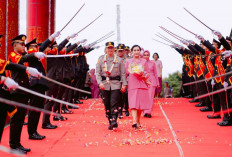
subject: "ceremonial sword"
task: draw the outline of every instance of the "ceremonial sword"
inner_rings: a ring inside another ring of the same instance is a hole
[[[76,33],[78,34],[88,27],[98,19],[104,14],[100,14],[99,16],[87,25],[79,31]]]
[[[232,74],[232,71],[231,71],[229,72],[228,72],[224,74],[218,76],[214,76],[210,78],[196,81],[187,83],[182,86],[186,86],[199,83],[201,82],[208,81],[212,79],[224,76],[231,74]]]
[[[20,86],[16,89],[18,89],[25,92],[30,93],[30,94],[38,96],[49,100],[54,101],[61,104],[65,104],[69,106],[73,107],[77,108],[76,107],[80,108],[76,105],[72,104],[68,102],[66,102],[62,100],[57,99],[52,97],[47,96],[37,92],[31,90],[21,86]]]
[[[90,92],[76,88],[73,87],[62,83],[47,77],[42,75],[41,77],[49,81],[54,83],[65,87],[76,91],[88,94],[91,94],[91,92]]]
[[[214,91],[210,93],[201,95],[194,98],[195,100],[199,99],[210,96],[216,94],[227,91],[227,90],[232,89],[232,86],[231,86],[224,88]]]
[[[51,112],[47,110],[32,106],[28,105],[13,101],[3,98],[0,98],[0,102],[6,104],[14,106],[19,107],[26,109],[33,110],[31,111],[43,112],[47,114],[56,116],[60,117],[61,115],[57,113],[53,112]]]
[[[189,11],[185,8],[183,9],[185,10],[198,21],[206,27],[212,31],[214,30],[208,26],[200,20]]]
[[[178,40],[182,39],[183,40],[187,40],[177,35],[172,32],[161,26],[159,26],[160,28],[169,34],[176,37],[176,38],[180,38]]]
[[[170,18],[168,16],[167,18],[174,23],[188,32],[196,36],[198,34],[196,34],[182,26]]]
[[[172,46],[170,45],[169,45],[160,41],[153,38],[151,38],[155,41],[161,43],[168,46]]]
[[[60,31],[61,33],[67,26],[74,18],[80,11],[84,6],[86,4],[84,3],[81,7],[76,13],[69,21]]]

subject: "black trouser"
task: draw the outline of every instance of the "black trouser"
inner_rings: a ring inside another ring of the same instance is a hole
[[[40,117],[41,112],[40,112],[29,110],[28,115],[28,133],[29,135],[34,133],[37,132],[37,129]],[[30,104],[31,106],[36,107],[43,109],[44,107],[45,99],[34,95],[32,97],[31,95]],[[32,90],[42,94],[44,95],[45,93],[44,88],[43,90],[41,86],[36,86],[32,88]]]
[[[190,94],[194,97],[192,98],[197,97],[197,95],[196,84],[193,84],[189,86],[190,92]],[[193,76],[189,78],[190,82],[194,82],[195,80]]]
[[[228,89],[226,93],[227,95],[227,99],[226,103],[222,103],[222,109],[224,114],[223,119],[223,121],[231,121],[232,123],[232,114],[231,116],[232,112],[232,111],[230,111],[232,108],[232,100],[231,102],[232,98],[231,99],[232,94],[231,96],[232,92],[230,88],[229,91]]]
[[[124,108],[127,112],[129,108],[128,95],[128,90],[126,89],[127,90],[123,93],[122,94],[123,101],[124,105]]]
[[[210,96],[206,97],[205,96],[204,102],[207,107],[211,108],[212,106],[212,97]],[[212,88],[211,81],[207,81],[209,82],[204,82],[206,86],[206,90],[208,94],[209,93],[212,92]]]
[[[81,89],[85,88],[84,87],[86,77],[86,73],[83,73],[78,75],[79,76],[76,82],[76,83],[75,87]],[[83,95],[81,92],[75,91],[74,94],[74,98],[77,99],[81,98]]]
[[[0,103],[0,142],[1,144],[1,140],[4,128],[7,115],[7,113],[6,104]]]
[[[10,139],[9,144],[10,142],[10,147],[14,148],[19,146],[20,145],[20,141],[22,129],[25,117],[27,110],[19,107],[18,106],[17,111],[11,118],[10,125]],[[12,94],[12,100],[23,104],[28,104],[29,97],[25,95],[17,93],[13,93],[15,94]]]
[[[69,102],[69,93],[70,89],[66,88],[65,87],[64,92],[62,96],[62,100]],[[62,108],[66,108],[66,104],[62,104]],[[64,83],[70,86],[72,84],[68,82],[66,83]]]
[[[58,93],[56,97],[56,99],[64,100],[63,99],[63,95],[65,91],[65,87],[61,86],[59,86],[58,89]],[[57,102],[54,103],[53,112],[60,113],[61,104]]]
[[[208,93],[207,89],[206,84],[205,82],[201,82],[197,84],[197,91],[199,96],[204,94]],[[203,98],[199,100],[201,101],[200,102],[204,104],[205,104],[206,100],[206,99],[210,99],[208,98]],[[204,79],[203,75],[202,75],[198,78],[197,79],[197,80],[201,80]]]
[[[221,92],[217,94],[214,94],[213,97],[213,107],[214,113],[218,112],[217,113],[221,111],[221,106],[226,104],[226,92]],[[213,92],[214,91],[224,88],[222,84],[221,86],[221,83],[216,83],[213,88]]]
[[[117,90],[102,90],[104,106],[105,106],[105,111],[108,118],[108,119],[112,119],[110,118],[117,120],[118,114],[118,110],[120,103],[120,101],[121,93],[119,89]]]
[[[56,98],[58,93],[58,86],[56,85],[57,84],[49,83],[49,89],[50,90],[46,91],[46,95],[52,97]],[[45,110],[52,111],[52,108],[55,102],[54,101],[46,100],[44,107]],[[43,114],[43,125],[50,124],[50,114]]]

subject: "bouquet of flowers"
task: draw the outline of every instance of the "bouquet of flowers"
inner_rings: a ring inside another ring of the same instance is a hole
[[[144,70],[144,69],[143,65],[135,63],[130,63],[128,69],[129,73],[134,75],[140,79],[142,79],[146,84],[147,85],[149,86],[151,83],[148,78],[149,78],[149,74],[145,73]]]

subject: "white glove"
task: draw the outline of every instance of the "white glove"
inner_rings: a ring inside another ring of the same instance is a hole
[[[231,56],[232,55],[232,51],[228,50],[225,51],[221,54],[224,55],[225,58],[227,58]]]
[[[181,40],[180,42],[186,45],[190,44],[188,43],[187,40]]]
[[[79,34],[75,33],[69,36],[70,38],[74,38]]]
[[[170,45],[170,47],[175,48],[173,49],[177,48],[177,45]]]
[[[195,43],[194,41],[190,40],[188,40],[188,43],[192,45],[196,44]]]
[[[223,84],[224,88],[227,88],[228,86],[228,84],[225,80]]]
[[[179,49],[182,49],[184,47],[180,45],[177,45],[178,50]]]
[[[83,43],[87,42],[87,39],[84,39],[78,42]]]
[[[60,31],[58,31],[54,33],[50,36],[53,38],[53,39],[59,36],[60,36]]]
[[[197,76],[193,75],[194,79],[196,79],[196,77]]]
[[[87,49],[88,49],[92,46],[89,44],[85,46],[83,47]]]
[[[4,82],[4,86],[5,85],[8,87],[6,88],[13,89],[17,89],[19,87],[18,83],[17,83],[12,79],[8,77],[7,77]]]
[[[43,59],[47,56],[42,52],[35,52],[35,57],[41,60],[42,59]]]
[[[214,35],[215,35],[219,38],[223,37],[222,36],[222,34],[218,31],[212,30],[214,31],[212,31]]]
[[[35,77],[38,78],[42,76],[42,72],[41,74],[37,69],[29,67],[28,67],[26,71],[27,71],[28,75],[29,73],[30,75]]]
[[[211,85],[214,86],[215,84],[215,82],[213,78],[211,81]]]
[[[200,35],[196,35],[195,37],[199,40],[204,41],[205,39]]]

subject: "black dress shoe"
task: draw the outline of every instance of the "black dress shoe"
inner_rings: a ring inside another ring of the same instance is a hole
[[[137,124],[132,124],[132,128],[137,128]]]
[[[144,117],[147,117],[148,116],[147,112],[145,115],[144,113]]]
[[[41,137],[42,139],[46,138],[46,136],[42,135],[41,135],[37,132],[36,131],[37,136]]]
[[[34,133],[33,133],[29,135],[29,139],[37,140],[41,140],[45,138],[46,137],[42,138],[42,136],[38,136],[38,134]]]
[[[220,126],[231,126],[232,124],[232,122],[228,121],[224,121],[216,123]]]
[[[61,111],[62,114],[72,114],[73,112],[67,109],[68,108],[63,108]]]
[[[30,148],[26,148],[24,147],[20,144],[21,145],[17,148],[19,148],[24,151],[29,152],[32,150]]]
[[[81,97],[80,100],[87,100],[89,98],[85,97]]]
[[[57,127],[57,125],[47,124],[43,124],[42,127],[44,129],[56,129]]]
[[[82,104],[84,103],[78,100],[76,100],[75,103],[78,104]]]
[[[21,149],[18,147],[14,148],[11,148],[11,152],[9,153],[16,154],[27,154],[27,151],[25,151]]]
[[[147,114],[147,117],[150,118],[152,117],[151,114]]]
[[[186,96],[184,97],[186,98],[192,98],[192,95],[188,95]]]
[[[76,107],[72,106],[68,106],[68,109],[79,109],[79,106],[74,106]]]
[[[64,121],[68,119],[68,118],[62,116],[58,117],[54,116],[53,119],[55,121]]]
[[[207,118],[210,119],[220,119],[222,117],[220,115],[216,115],[212,114],[214,115],[207,115]]]
[[[199,102],[199,100],[198,100],[193,99],[189,101],[190,103]]]
[[[111,124],[109,124],[108,129],[109,130],[113,130],[113,126],[112,128]]]
[[[111,127],[113,128],[117,128],[118,126],[116,119],[115,121],[114,119],[111,123]]]
[[[202,107],[206,105],[202,103],[201,103],[198,104],[194,106],[197,107]]]
[[[129,117],[127,116],[129,116],[129,111],[125,111],[125,116]]]
[[[201,112],[213,111],[212,108],[213,107],[209,107],[207,106],[205,107],[200,109]]]

